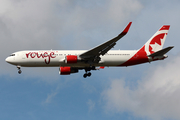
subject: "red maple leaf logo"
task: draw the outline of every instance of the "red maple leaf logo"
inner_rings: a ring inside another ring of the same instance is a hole
[[[163,34],[159,34],[152,39],[149,45],[149,51],[151,54],[154,53],[153,48],[152,49],[151,45],[155,45],[157,43],[160,47],[162,45],[161,40],[164,38],[165,34],[166,33],[161,33]]]

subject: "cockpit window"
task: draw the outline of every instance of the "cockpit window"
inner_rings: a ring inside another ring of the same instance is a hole
[[[11,54],[10,56],[15,56],[15,54]]]

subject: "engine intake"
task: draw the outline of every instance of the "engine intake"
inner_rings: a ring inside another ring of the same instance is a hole
[[[60,67],[59,70],[59,74],[62,75],[70,75],[72,73],[77,73],[78,71],[78,69],[77,68],[67,67]]]

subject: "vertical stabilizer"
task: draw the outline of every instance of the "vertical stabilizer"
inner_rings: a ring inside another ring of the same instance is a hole
[[[144,49],[147,54],[148,55],[153,54],[153,53],[158,51],[162,49],[167,35],[168,33],[168,31],[170,27],[170,25],[165,25],[163,26],[152,36],[140,50]]]

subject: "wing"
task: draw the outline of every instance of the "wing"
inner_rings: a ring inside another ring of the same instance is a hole
[[[126,35],[132,23],[133,22],[129,22],[129,23],[123,31],[124,32],[122,32],[116,37],[98,46],[83,53],[79,55],[79,57],[85,60],[91,61],[94,62],[98,62],[100,61],[100,57],[98,56],[106,54],[109,50],[115,46],[117,41],[123,37],[125,35]]]

